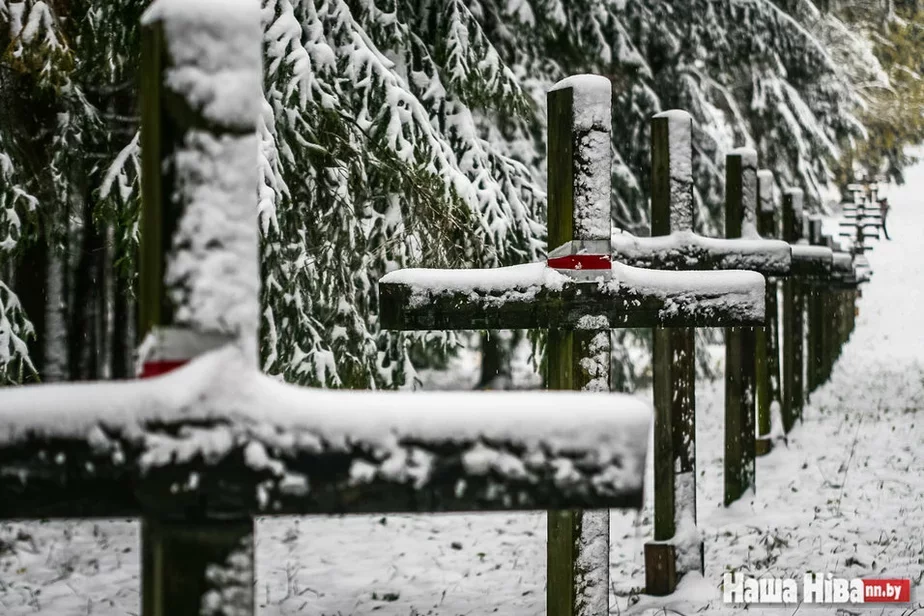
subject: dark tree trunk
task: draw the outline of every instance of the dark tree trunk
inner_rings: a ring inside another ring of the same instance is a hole
[[[513,349],[515,345],[515,336],[505,331],[490,331],[481,334],[481,369],[477,389],[488,389],[499,390],[510,389],[512,385],[512,370],[511,363]]]
[[[43,368],[42,377],[45,382],[59,382],[69,380],[68,362],[66,302],[66,289],[67,263],[66,252],[60,245],[57,233],[51,233],[47,246],[45,317],[45,331],[43,337],[38,340],[43,350]]]
[[[134,317],[129,295],[130,291],[129,283],[123,276],[113,273],[112,285],[114,290],[112,319],[113,327],[110,348],[112,370],[110,375],[114,379],[126,379],[133,376],[132,363],[132,349],[130,324]]]
[[[46,286],[47,250],[44,232],[39,232],[23,251],[18,259],[12,288],[18,296],[25,313],[33,325],[35,335],[28,343],[29,355],[39,376],[32,374],[28,371],[24,372],[24,383],[36,383],[44,373],[43,350],[46,328]]]
[[[94,202],[91,195],[86,195],[83,208],[83,219],[84,225],[80,251],[74,279],[74,289],[70,328],[69,345],[70,372],[73,380],[94,380],[100,378],[100,367],[99,354],[101,346],[100,316],[104,299],[100,262],[105,256],[105,239],[92,218]]]

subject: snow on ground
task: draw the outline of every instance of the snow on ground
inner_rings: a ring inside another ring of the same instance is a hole
[[[861,299],[858,326],[828,384],[817,391],[789,442],[759,461],[757,496],[727,509],[721,508],[723,399],[722,383],[699,383],[697,395],[698,415],[699,515],[706,546],[706,577],[689,580],[675,596],[659,599],[638,595],[644,581],[642,548],[651,533],[650,512],[613,512],[611,557],[614,613],[695,613],[735,614],[742,607],[722,605],[718,589],[724,570],[731,569],[769,576],[801,577],[806,571],[829,572],[839,576],[911,577],[916,608],[924,601],[924,454],[920,449],[924,436],[924,320],[917,314],[924,298],[924,244],[919,240],[924,224],[924,164],[908,174],[910,184],[893,192],[889,227],[894,241],[880,243],[870,258],[876,273]],[[390,616],[487,614],[530,616],[544,614],[545,556],[545,514],[419,515],[260,519],[257,528],[259,613],[269,616],[308,614],[317,616],[376,615]],[[32,614],[125,616],[139,612],[139,573],[137,523],[115,522],[0,523],[0,615],[9,616]],[[759,614],[794,614],[796,606],[784,608],[759,607]],[[909,614],[908,606],[869,613]],[[471,357],[458,367],[470,374]]]

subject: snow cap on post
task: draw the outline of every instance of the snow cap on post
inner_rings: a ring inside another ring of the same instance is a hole
[[[156,0],[144,14],[142,122],[143,193],[144,209],[142,228],[143,257],[142,328],[157,341],[166,339],[154,330],[166,327],[182,331],[201,342],[179,345],[204,351],[217,340],[234,341],[250,363],[256,365],[259,310],[258,234],[256,216],[258,149],[257,125],[262,98],[262,30],[259,0]]]
[[[653,116],[651,127],[652,151],[652,192],[651,215],[651,236],[667,235],[679,231],[691,231],[694,226],[694,192],[692,165],[692,117],[688,112],[681,110],[670,110]]]
[[[731,151],[727,156],[726,175],[726,220],[725,224],[726,238],[754,238],[758,237],[756,225],[757,203],[757,152],[751,148],[739,148]]]
[[[612,171],[611,130],[612,85],[608,78],[594,75],[580,75],[567,78],[554,85],[548,93],[548,203],[549,266],[582,277],[609,276],[611,259],[611,175]]]
[[[167,90],[179,95],[192,111],[208,122],[216,125],[217,132],[256,132],[262,98],[262,33],[260,0],[155,0],[142,17],[142,25],[149,27],[159,24],[162,28],[165,46],[171,61],[166,71],[164,84]]]

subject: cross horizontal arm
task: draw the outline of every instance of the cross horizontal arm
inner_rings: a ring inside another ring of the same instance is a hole
[[[587,329],[598,330],[635,327],[674,326],[703,327],[725,325],[756,325],[764,322],[764,278],[754,272],[674,272],[645,270],[614,263],[610,280],[580,282],[538,263],[511,267],[481,270],[441,270],[413,269],[397,271],[384,277],[379,283],[381,324],[385,329],[406,330],[470,329]]]
[[[614,234],[612,240],[614,258],[623,263],[640,268],[663,269],[678,271],[691,270],[709,271],[714,270],[748,270],[767,276],[784,276],[789,274],[791,269],[791,251],[788,243],[777,240],[751,239],[713,239],[700,236],[690,231],[679,231],[667,236],[651,237],[637,237],[622,233]]]
[[[287,385],[247,368],[239,353],[226,347],[163,377],[140,382],[52,385],[1,390],[0,400],[0,518],[127,516],[154,515],[164,518],[241,518],[249,515],[627,507],[640,506],[651,410],[633,397],[607,394],[531,393],[413,393],[312,390]]]
[[[832,269],[832,274],[843,275],[848,275],[853,274],[854,268],[852,256],[848,253],[842,252],[833,252]]]
[[[819,278],[824,278],[829,276],[833,265],[833,252],[829,247],[813,246],[802,244],[794,244],[792,247],[792,274],[795,276]]]

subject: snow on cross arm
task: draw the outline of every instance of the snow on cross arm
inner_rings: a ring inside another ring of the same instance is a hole
[[[614,231],[612,238],[614,258],[636,267],[647,268],[689,270],[746,270],[766,275],[789,275],[792,262],[790,246],[784,241],[764,239],[732,239],[704,237],[687,230],[674,232],[670,235],[640,238],[625,232]]]
[[[328,513],[350,511],[479,510],[566,506],[624,506],[639,502],[651,418],[650,407],[631,397],[612,394],[534,393],[437,393],[361,392],[306,389],[284,384],[253,370],[233,346],[207,354],[166,376],[137,382],[52,385],[0,390],[0,444],[5,472],[0,475],[0,491],[16,496],[0,503],[0,517],[70,517],[76,515],[136,515],[153,507],[171,513],[202,507],[208,513],[229,494],[234,506],[254,513]],[[73,497],[84,489],[97,491],[111,486],[113,497],[74,504]],[[195,474],[196,484],[175,493],[170,483]],[[63,488],[52,489],[65,475],[69,479]],[[354,496],[344,501],[343,489]]]

